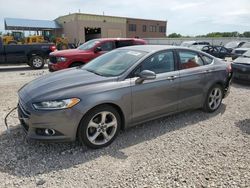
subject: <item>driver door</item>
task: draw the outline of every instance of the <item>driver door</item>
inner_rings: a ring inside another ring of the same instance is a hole
[[[176,68],[175,60],[173,51],[163,51],[154,54],[141,63],[141,65],[135,70],[133,79],[131,77],[132,102],[132,113],[133,123],[137,123],[142,122],[148,119],[156,118],[165,114],[168,114],[177,111],[178,104],[179,76],[179,72]],[[156,73],[156,78],[153,80],[145,80],[141,83],[136,83],[138,73],[144,70],[148,70],[152,71]]]

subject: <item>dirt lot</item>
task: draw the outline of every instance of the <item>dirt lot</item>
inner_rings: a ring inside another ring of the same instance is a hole
[[[98,150],[90,150],[75,143],[41,143],[25,139],[15,113],[10,117],[8,122],[13,130],[7,134],[3,119],[7,112],[17,104],[17,91],[25,83],[44,74],[49,74],[46,68],[38,71],[33,71],[25,67],[0,67],[0,176],[1,182],[0,187],[119,187],[249,187],[250,183],[250,87],[233,83],[230,94],[224,101],[220,109],[216,113],[207,114],[199,110],[187,112],[149,122],[122,132],[111,146]]]

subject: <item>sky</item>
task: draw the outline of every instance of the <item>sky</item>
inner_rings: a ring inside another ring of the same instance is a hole
[[[53,20],[58,17],[64,15],[77,12],[94,14],[116,16],[138,18],[163,20],[168,22],[167,27],[167,34],[173,33],[173,32],[192,36],[206,34],[210,32],[230,32],[237,31],[241,33],[245,31],[250,31],[250,0],[239,0],[235,1],[223,0],[152,0],[149,1],[145,0],[76,0],[43,0],[39,1],[35,0],[0,0],[0,31],[4,31],[4,18],[8,17],[15,18],[40,19]]]

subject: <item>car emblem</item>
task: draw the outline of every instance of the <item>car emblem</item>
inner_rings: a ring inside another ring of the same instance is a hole
[[[242,71],[245,72],[246,70],[246,68],[242,68]]]

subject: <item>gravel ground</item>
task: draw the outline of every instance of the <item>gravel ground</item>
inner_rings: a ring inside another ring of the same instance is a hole
[[[131,128],[121,133],[111,146],[98,150],[91,150],[81,146],[77,143],[42,143],[26,139],[21,129],[15,112],[9,117],[8,122],[11,127],[10,133],[6,132],[3,119],[7,112],[17,104],[17,91],[25,83],[44,74],[51,74],[45,69],[34,72],[27,67],[0,67],[0,150],[0,176],[1,182],[0,187],[127,187],[249,187],[250,183],[250,87],[233,83],[230,94],[224,101],[222,106],[216,113],[208,114],[199,110],[191,111],[149,122],[139,126]]]

